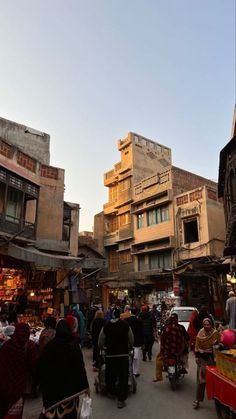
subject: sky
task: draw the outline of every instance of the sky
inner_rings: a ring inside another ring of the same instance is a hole
[[[128,132],[132,131],[172,148],[172,160],[174,165],[216,181],[218,177],[219,153],[230,138],[236,94],[235,89],[235,18],[235,0],[26,0],[0,0],[0,116],[50,134],[51,165],[65,169],[65,200],[81,204],[80,231],[87,230],[92,231],[95,214],[102,211],[104,203],[108,201],[108,191],[103,184],[103,174],[111,169],[121,159],[117,148],[117,139],[124,139]]]

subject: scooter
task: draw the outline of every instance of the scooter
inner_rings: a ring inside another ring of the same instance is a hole
[[[182,382],[185,374],[182,363],[179,359],[175,358],[176,359],[168,359],[167,364],[167,378],[169,379],[170,385],[172,390],[176,390],[177,386]]]

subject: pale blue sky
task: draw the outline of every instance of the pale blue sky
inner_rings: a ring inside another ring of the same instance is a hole
[[[80,230],[92,230],[93,216],[102,210],[103,203],[107,201],[107,191],[103,184],[103,173],[111,169],[120,157],[116,143],[117,138],[124,138],[129,131],[134,131],[172,148],[173,164],[214,180],[218,178],[219,153],[230,137],[235,98],[235,0],[56,0],[0,0],[0,116],[51,134],[51,164],[66,169],[66,200],[81,203]]]

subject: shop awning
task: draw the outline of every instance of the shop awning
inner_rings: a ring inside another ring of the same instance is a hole
[[[71,256],[50,254],[42,252],[37,249],[32,247],[28,248],[24,248],[11,243],[9,243],[8,250],[8,255],[16,259],[22,260],[26,262],[33,263],[39,267],[44,267],[54,269],[64,268],[65,269],[73,269],[76,265],[81,259],[81,258]]]
[[[109,288],[117,288],[121,289],[126,288],[133,288],[135,286],[135,282],[133,281],[109,281],[102,284],[106,286]]]

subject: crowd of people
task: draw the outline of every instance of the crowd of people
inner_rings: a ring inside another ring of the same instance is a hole
[[[1,325],[5,322],[5,326],[1,326],[0,335],[1,346],[0,351],[0,419],[22,418],[24,400],[26,396],[34,397],[39,390],[42,395],[44,409],[42,413],[42,417],[70,419],[76,419],[79,405],[79,396],[83,393],[90,393],[88,381],[81,346],[85,336],[79,320],[82,313],[73,307],[66,317],[57,319],[49,315],[44,322],[44,327],[37,343],[30,338],[30,326],[25,323],[17,323],[9,325],[5,314],[1,316]]]
[[[178,323],[178,315],[170,312],[163,301],[159,309],[154,304],[151,309],[148,304],[143,304],[139,309],[126,305],[121,309],[120,304],[113,304],[104,312],[101,307],[91,310],[87,327],[91,333],[91,337],[93,352],[93,369],[95,373],[101,366],[100,351],[105,348],[105,376],[106,388],[109,395],[117,398],[117,408],[124,408],[128,394],[128,381],[130,370],[130,358],[132,358],[132,373],[135,378],[139,378],[141,362],[151,361],[153,357],[153,345],[156,339],[159,343],[159,351],[156,357],[155,374],[154,382],[162,381],[162,373],[165,369],[169,358],[178,357],[181,363],[183,375],[188,373],[188,353],[192,349],[195,355],[197,366],[196,398],[193,403],[193,408],[197,409],[204,398],[206,366],[214,363],[213,347],[220,339],[219,330],[216,330],[214,319],[205,306],[192,313],[189,324],[188,331]],[[14,416],[21,417],[24,400],[27,394],[32,396],[41,391],[44,409],[42,414],[44,418],[77,419],[80,394],[85,393],[90,394],[89,385],[81,348],[85,345],[86,335],[85,318],[78,306],[72,306],[66,318],[56,318],[49,315],[44,322],[44,327],[37,342],[30,340],[30,329],[28,324],[20,323],[9,324],[7,317],[2,314],[0,320],[0,418],[9,419]],[[236,298],[231,292],[226,304],[226,310],[231,327],[235,329],[235,305]]]

